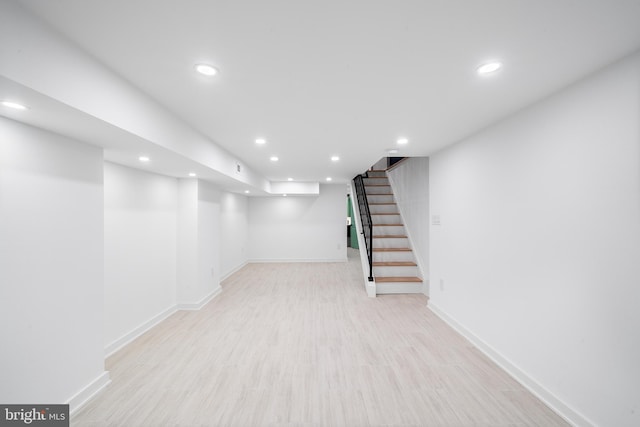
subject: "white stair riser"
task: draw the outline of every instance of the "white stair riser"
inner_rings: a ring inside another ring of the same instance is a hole
[[[402,221],[400,215],[377,215],[371,214],[373,224],[398,224],[402,223]]]
[[[391,226],[377,225],[373,227],[373,235],[406,235],[404,226]]]
[[[417,266],[374,266],[373,269],[375,277],[419,277],[419,272]]]
[[[386,172],[384,171],[369,171],[368,174],[369,177],[386,177]]]
[[[372,214],[383,213],[398,213],[398,209],[397,205],[393,204],[389,205],[379,205],[371,204],[371,201],[369,207],[371,215]]]
[[[389,185],[389,181],[387,177],[381,178],[382,177],[374,178],[370,178],[364,178],[363,181],[365,186],[372,185]]]
[[[374,236],[373,243],[373,248],[407,248],[409,244],[407,238],[375,238]]]
[[[388,186],[365,186],[365,191],[367,195],[380,194],[391,194],[391,188]]]
[[[374,203],[393,203],[394,199],[393,195],[381,195],[369,194],[371,195],[367,195],[367,199],[369,203],[369,204]]]
[[[419,293],[423,293],[423,283],[406,282],[402,282],[398,283],[376,283],[376,294],[400,294]]]
[[[403,261],[414,261],[413,251],[373,251],[373,258],[374,262],[380,262]]]

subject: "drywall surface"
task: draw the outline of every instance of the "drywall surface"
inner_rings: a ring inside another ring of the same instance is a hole
[[[177,183],[176,179],[106,162],[104,168],[105,262],[105,285],[104,294],[105,316],[105,346],[108,346],[176,304],[176,287]]]
[[[481,343],[514,372],[529,380],[530,386],[579,425],[620,426],[640,426],[640,333],[640,285],[640,57],[636,55],[603,71],[430,158],[431,247],[430,252],[431,285],[430,304]]]
[[[221,193],[213,184],[202,181],[198,181],[198,267],[198,283],[196,299],[198,304],[220,288],[220,244],[221,240],[220,231],[220,203]]]
[[[316,197],[255,197],[249,199],[249,234],[250,260],[255,261],[346,261],[346,202],[347,187],[343,185],[320,185],[320,194]]]
[[[66,403],[93,383],[103,383],[109,376],[104,372],[103,341],[103,161],[100,149],[0,117],[0,338],[2,349],[0,353],[0,401],[4,403]]]
[[[424,280],[428,283],[429,275],[429,221],[428,217],[429,207],[429,159],[425,157],[414,157],[405,160],[389,171],[387,175],[392,186],[394,197],[401,215],[418,264]],[[428,286],[425,291],[428,295]]]
[[[198,256],[197,252],[198,246],[198,182],[194,179],[180,179],[178,182],[178,202],[177,219],[178,223],[177,230],[178,234],[177,239],[177,301],[180,303],[193,303],[196,299],[197,295],[198,271]]]
[[[246,264],[248,260],[248,229],[249,203],[247,197],[233,193],[222,192],[220,198],[220,272],[221,278],[225,278],[232,273]]]

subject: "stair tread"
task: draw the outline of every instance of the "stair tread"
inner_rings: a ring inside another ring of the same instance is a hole
[[[408,261],[378,261],[380,262],[375,262],[374,261],[373,266],[377,266],[381,267],[386,266],[416,266],[418,265],[414,262]]]
[[[408,238],[408,236],[404,235],[373,235],[373,238]]]
[[[405,252],[409,251],[410,253],[411,249],[409,248],[373,248],[373,251],[376,252],[384,252],[386,251],[391,252]]]
[[[380,223],[376,223],[371,225],[375,226],[373,227],[378,226],[403,226],[405,225],[397,223],[389,224]]]
[[[422,279],[421,279],[417,277],[375,277],[375,281],[379,283],[388,283],[409,282],[422,282]]]
[[[374,215],[400,215],[400,213],[387,213],[383,212],[381,213],[371,213],[372,217]]]
[[[369,203],[369,205],[398,205],[394,202],[379,203],[371,202],[373,203]]]

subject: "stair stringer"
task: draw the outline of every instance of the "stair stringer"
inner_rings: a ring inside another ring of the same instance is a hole
[[[410,248],[412,249],[415,261],[418,267],[419,273],[419,277],[423,278],[423,293],[429,297],[429,287],[430,281],[427,274],[425,274],[425,269],[422,262],[422,257],[417,253],[415,249],[416,247],[410,228],[404,219],[406,214],[403,211],[403,205],[396,202],[396,206],[398,207],[398,211],[402,219],[405,230],[406,235],[409,241]],[[396,191],[394,187],[394,181],[389,174],[385,171],[387,177],[393,193],[395,198]]]
[[[375,281],[368,281],[369,271],[369,262],[366,250],[366,244],[363,232],[362,231],[362,226],[357,195],[354,189],[353,182],[352,180],[348,188],[351,197],[354,214],[359,250],[361,264],[363,272],[364,287],[368,297],[376,297],[376,288]]]

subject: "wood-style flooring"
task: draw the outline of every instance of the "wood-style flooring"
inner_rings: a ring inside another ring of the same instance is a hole
[[[199,312],[180,311],[107,360],[112,382],[106,390],[72,417],[71,426],[439,426],[568,426],[565,422],[426,308],[427,298],[423,295],[386,295],[374,299],[366,297],[358,255],[351,249],[349,263],[288,263],[250,264],[223,282],[223,292]]]

